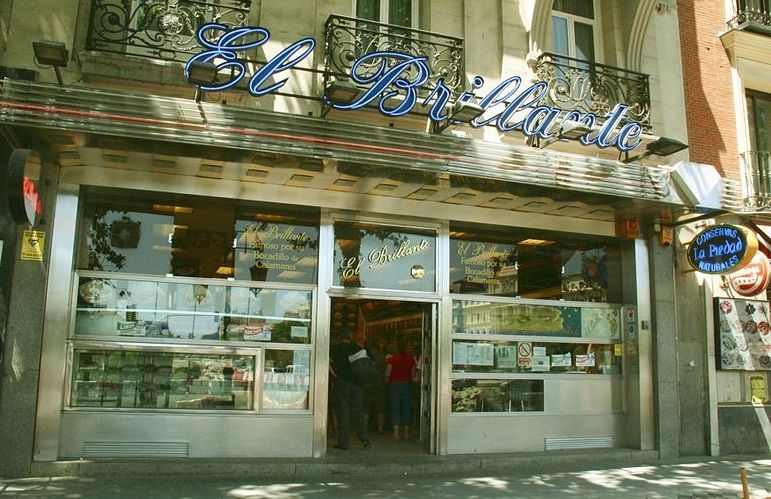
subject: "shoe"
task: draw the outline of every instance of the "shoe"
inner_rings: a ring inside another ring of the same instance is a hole
[[[341,450],[347,450],[350,448],[346,447],[343,447],[339,445],[334,445],[333,448]]]
[[[369,440],[366,440],[362,441],[362,447],[366,449],[370,447],[370,445],[371,445]]]

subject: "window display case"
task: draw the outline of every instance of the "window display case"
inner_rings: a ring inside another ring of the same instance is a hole
[[[125,336],[159,339],[205,340],[310,344],[311,340],[311,325],[312,291],[258,287],[246,287],[233,284],[210,284],[209,281],[192,279],[182,282],[177,278],[162,279],[158,278],[123,277],[95,272],[80,272],[77,283],[77,304],[74,329],[76,336]]]
[[[527,380],[485,379],[475,380],[464,379],[452,381],[452,412],[467,412],[474,413],[497,412],[540,412],[544,410],[544,380]]]
[[[248,411],[255,410],[255,376],[260,350],[247,351],[243,350],[220,354],[203,353],[186,350],[171,352],[117,348],[113,346],[75,347],[72,355],[70,408],[150,409],[164,409]]]
[[[310,372],[310,350],[268,350],[265,354],[265,361],[263,375],[262,408],[268,410],[309,410]]]

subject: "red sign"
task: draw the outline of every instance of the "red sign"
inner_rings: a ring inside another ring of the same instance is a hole
[[[749,264],[737,271],[729,274],[729,281],[732,289],[737,293],[743,296],[750,297],[762,292],[768,287],[769,281],[769,275],[771,271],[767,257],[758,251],[752,259]]]
[[[37,152],[25,149],[14,149],[9,159],[8,166],[8,178],[7,183],[8,205],[12,216],[17,224],[26,224],[34,226],[38,218],[42,213],[42,205],[39,188],[41,165],[40,157]]]

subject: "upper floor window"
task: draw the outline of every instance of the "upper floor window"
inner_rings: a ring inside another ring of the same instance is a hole
[[[599,10],[595,0],[554,0],[552,14],[552,46],[555,53],[564,56],[594,62],[598,62],[600,49],[599,38]]]
[[[413,28],[417,28],[418,22],[418,0],[354,0],[355,6],[356,17],[398,26]]]
[[[748,91],[747,96],[751,149],[755,151],[771,151],[771,94],[767,94],[754,91]]]

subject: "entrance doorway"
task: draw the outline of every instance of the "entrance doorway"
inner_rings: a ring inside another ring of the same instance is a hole
[[[357,346],[366,348],[378,371],[375,382],[362,387],[367,435],[370,445],[367,451],[379,455],[393,455],[435,453],[435,388],[436,372],[434,359],[436,305],[431,303],[392,300],[333,298],[331,302],[330,326],[331,370],[330,374],[327,434],[329,455],[338,455],[346,451],[337,448],[338,436],[345,419],[338,417],[338,412],[347,410],[339,404],[346,404],[345,398],[336,386],[335,362],[341,363],[340,356],[335,354],[349,332]],[[364,449],[356,434],[356,426],[353,420],[351,426],[350,449]],[[414,360],[414,370],[409,368],[408,358]]]

